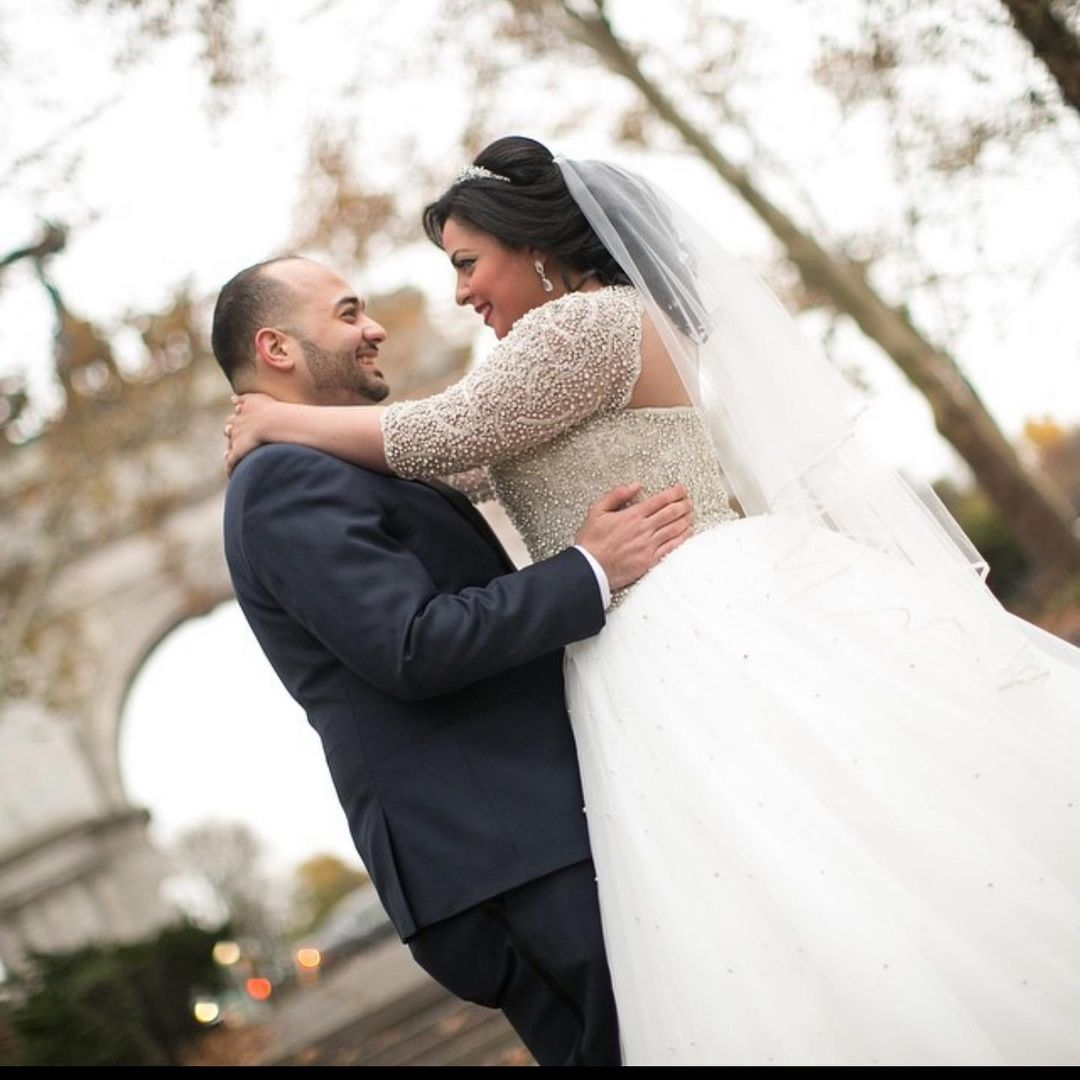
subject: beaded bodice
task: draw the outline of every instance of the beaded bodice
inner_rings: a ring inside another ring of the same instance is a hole
[[[491,487],[525,541],[532,558],[538,560],[552,556],[572,544],[591,504],[607,491],[624,483],[641,482],[645,496],[679,482],[688,488],[694,503],[695,529],[738,516],[730,509],[717,463],[695,409],[691,408],[622,409],[590,418],[547,443],[489,467]]]
[[[456,385],[430,399],[393,405],[383,415],[383,433],[387,461],[398,475],[433,478],[485,466],[492,489],[519,530],[534,560],[546,558],[570,545],[592,502],[617,485],[640,481],[646,495],[678,482],[687,485],[694,503],[696,529],[737,517],[728,502],[719,465],[694,407],[633,409],[626,406],[640,372],[641,306],[633,288],[615,287],[569,295],[535,308],[520,319],[487,360]]]

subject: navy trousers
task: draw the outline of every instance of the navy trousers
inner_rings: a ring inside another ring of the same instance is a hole
[[[593,863],[586,860],[509,891],[419,931],[408,943],[415,960],[437,981],[462,999],[502,1010],[540,1066],[609,1066],[621,1064],[616,1011],[603,944]]]

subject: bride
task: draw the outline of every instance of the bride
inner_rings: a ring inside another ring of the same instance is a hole
[[[1080,1061],[1080,652],[1004,612],[981,582],[979,558],[953,521],[866,452],[840,378],[804,342],[773,297],[651,185],[612,165],[556,159],[538,142],[516,137],[495,141],[424,214],[426,233],[446,251],[457,274],[457,302],[473,307],[500,340],[489,360],[437,397],[380,408],[308,408],[243,397],[232,420],[232,461],[263,441],[297,441],[402,477],[427,477],[481,469],[537,560],[566,547],[589,502],[618,482],[641,481],[648,492],[682,481],[695,499],[696,535],[616,600],[601,635],[567,650],[567,682],[626,1064],[1065,1064]]]

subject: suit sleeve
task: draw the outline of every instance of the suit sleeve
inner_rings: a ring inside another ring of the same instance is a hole
[[[455,593],[440,592],[418,556],[398,540],[389,526],[388,509],[372,491],[370,475],[319,452],[270,445],[253,454],[241,511],[241,550],[250,570],[282,608],[358,676],[401,700],[418,700],[448,693],[597,633],[605,620],[596,581],[582,553],[572,549],[525,569]]]

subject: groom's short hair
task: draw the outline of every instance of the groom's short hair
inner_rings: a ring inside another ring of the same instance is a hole
[[[231,278],[220,291],[213,314],[211,341],[213,353],[231,385],[236,389],[236,377],[246,369],[254,370],[254,336],[261,327],[284,323],[291,294],[288,284],[264,272],[268,267],[281,262],[301,258],[293,253],[274,257],[245,268]]]

